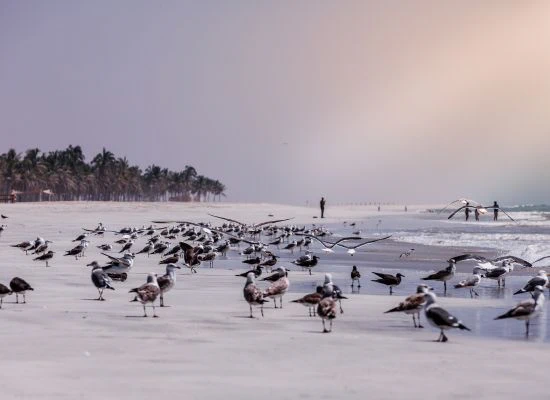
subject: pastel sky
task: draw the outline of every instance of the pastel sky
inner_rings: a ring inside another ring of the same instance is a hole
[[[142,167],[155,163],[177,170],[190,163],[203,174],[219,179],[228,186],[228,201],[264,201],[302,204],[326,196],[330,202],[390,201],[400,203],[443,202],[464,196],[487,202],[498,200],[503,204],[550,202],[550,2],[540,1],[293,1],[222,1],[144,1],[132,0],[60,1],[0,0],[0,152],[38,147],[44,151],[80,144],[90,158],[104,147]]]

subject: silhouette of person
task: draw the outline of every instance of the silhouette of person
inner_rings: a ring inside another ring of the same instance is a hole
[[[479,209],[477,206],[475,209],[474,215],[475,213],[475,220],[478,221],[479,221],[480,214]]]
[[[494,201],[493,208],[494,206],[494,221],[497,221],[498,219],[499,210],[499,206],[497,202],[498,201]]]
[[[469,202],[467,202],[465,208],[465,220],[468,221],[469,219],[470,210],[469,206]]]
[[[321,217],[322,218],[324,218],[324,213],[326,201],[323,196],[320,201]]]

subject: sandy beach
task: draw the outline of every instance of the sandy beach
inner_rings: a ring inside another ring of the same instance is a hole
[[[127,291],[143,283],[147,272],[164,273],[156,257],[138,257],[127,281],[116,283],[116,291],[105,292],[106,302],[96,302],[97,292],[90,280],[89,261],[103,259],[95,245],[113,242],[113,234],[93,239],[87,255],[81,259],[61,256],[83,227],[94,228],[100,220],[110,229],[146,225],[155,220],[215,221],[207,213],[219,214],[249,222],[260,222],[272,213],[276,218],[294,217],[294,224],[320,223],[312,217],[318,209],[273,204],[79,203],[21,204],[0,205],[1,212],[8,215],[6,231],[0,236],[0,282],[7,284],[14,275],[24,278],[36,289],[26,297],[29,303],[16,305],[14,296],[7,298],[0,313],[2,320],[2,356],[4,368],[0,378],[3,399],[143,399],[152,397],[208,399],[231,398],[245,399],[264,398],[432,399],[500,399],[547,395],[544,361],[549,352],[547,344],[521,338],[510,340],[480,338],[466,332],[450,332],[448,344],[434,343],[439,333],[425,322],[426,329],[414,329],[409,316],[382,314],[405,297],[401,294],[392,296],[361,294],[344,302],[344,312],[336,318],[332,334],[321,334],[321,319],[307,317],[307,309],[288,302],[301,296],[293,287],[322,281],[327,264],[312,276],[295,268],[290,274],[291,285],[282,309],[274,310],[271,302],[265,310],[265,318],[248,318],[248,306],[242,298],[243,279],[235,277],[236,252],[229,256],[233,261],[218,260],[215,270],[202,266],[196,275],[182,269],[175,289],[166,295],[167,308],[157,309],[160,319],[142,318],[142,308]],[[345,220],[365,220],[404,213],[397,207],[377,212],[374,207],[343,206],[330,209],[326,224],[339,223]],[[37,236],[52,240],[56,255],[49,269],[17,249],[8,246]],[[448,309],[459,308],[463,313],[475,307],[497,307],[497,299],[443,298],[440,303]],[[346,280],[350,270],[342,268],[332,271],[336,280]],[[409,214],[425,208],[409,206]],[[139,247],[145,242],[141,238],[135,246]]]

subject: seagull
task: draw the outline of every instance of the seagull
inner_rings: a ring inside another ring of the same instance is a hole
[[[184,264],[191,269],[191,273],[196,273],[195,265],[196,266],[200,265],[200,261],[197,255],[201,253],[200,248],[194,247],[184,242],[180,242],[179,245],[183,251]]]
[[[45,253],[47,249],[48,251],[49,244],[53,243],[52,241],[46,240],[43,244],[37,247],[33,253],[34,254]]]
[[[422,284],[417,287],[417,292],[414,294],[409,296],[402,302],[398,306],[387,311],[385,313],[399,312],[403,312],[408,315],[412,314],[413,318],[413,323],[415,328],[423,328],[420,322],[420,313],[424,304],[426,300],[424,294],[433,289],[427,285]],[[418,324],[417,326],[415,315],[417,316],[418,320]]]
[[[108,251],[112,250],[113,246],[110,244],[101,244],[103,245],[95,246],[98,248],[104,251]]]
[[[297,246],[297,242],[298,241],[294,240],[293,241],[287,244],[284,248],[286,250],[290,250],[293,255],[294,248]]]
[[[179,255],[176,254],[160,260],[159,263],[159,265],[166,264],[173,264],[178,262],[180,258]]]
[[[323,297],[323,286],[317,286],[315,293],[311,293],[306,295],[301,298],[296,300],[292,300],[291,302],[301,304],[306,307],[308,307],[309,315],[311,317],[316,315],[315,309]]]
[[[74,242],[79,242],[85,239],[88,235],[88,233],[83,233],[73,240],[71,241]]]
[[[265,267],[266,267],[266,272],[268,268],[271,272],[273,266],[275,266],[279,257],[273,254],[271,255],[271,259],[269,259],[260,264],[260,266]]]
[[[198,260],[201,262],[209,262],[210,269],[211,268],[213,268],[215,258],[217,257],[218,253],[214,252],[210,252],[210,253],[203,254],[199,254],[198,256]]]
[[[479,296],[479,295],[475,290],[474,288],[480,284],[482,275],[478,272],[467,278],[461,281],[453,287],[457,288],[470,288],[470,293],[472,299],[474,295]]]
[[[351,246],[344,245],[339,243],[336,244],[339,246],[348,249],[347,253],[352,256],[356,253],[356,249],[368,244],[369,244],[388,239],[393,235],[391,235],[380,238],[368,240],[359,244]]]
[[[253,318],[253,314],[252,307],[253,305],[257,306],[258,304],[261,308],[261,312],[263,318],[264,315],[263,310],[263,304],[267,302],[263,297],[263,293],[259,290],[255,284],[254,279],[254,272],[248,273],[246,282],[243,290],[243,294],[245,299],[249,305],[250,309],[250,318]]]
[[[142,317],[147,317],[146,310],[146,304],[151,302],[153,309],[153,317],[157,318],[158,316],[156,315],[154,303],[160,293],[160,289],[159,285],[157,281],[156,274],[150,272],[147,277],[147,282],[141,286],[133,289],[128,292],[131,293],[136,293],[138,300],[142,303],[144,311],[144,316]]]
[[[351,283],[352,289],[356,280],[358,283],[358,288],[360,288],[361,287],[360,282],[361,275],[356,266],[354,265],[353,265],[351,273],[352,285]]]
[[[444,330],[455,328],[471,331],[462,322],[442,308],[436,303],[436,294],[429,292],[424,294],[426,299],[425,308],[425,315],[432,326],[440,329],[440,335],[437,341],[440,342],[447,342],[448,339],[444,332]]]
[[[431,280],[442,281],[444,284],[444,292],[446,293],[447,288],[446,281],[452,279],[456,271],[456,264],[454,260],[450,258],[449,262],[449,266],[446,268],[428,276],[424,278],[421,279],[424,280]]]
[[[255,276],[255,278],[258,278],[262,273],[262,267],[258,265],[259,266],[256,266],[252,269],[240,274],[235,275],[235,276],[242,277],[246,278],[247,277],[249,273],[253,273]]]
[[[105,253],[100,253],[107,257],[111,260],[106,266],[102,267],[104,271],[108,273],[111,278],[123,281],[125,281],[129,272],[133,265],[135,255],[132,253],[126,253],[123,257],[119,258],[111,256]]]
[[[0,309],[2,308],[3,298],[9,295],[13,294],[12,290],[11,290],[6,286],[0,283]]]
[[[330,273],[326,273],[325,276],[323,287],[325,291],[329,291],[333,294],[333,298],[338,301],[340,308],[340,313],[344,313],[341,302],[342,299],[347,299],[347,297],[343,296],[340,288],[332,282],[332,276]]]
[[[478,272],[479,273],[483,273],[485,278],[491,279],[493,280],[497,280],[499,289],[501,286],[505,288],[505,276],[512,272],[514,268],[513,264],[504,262],[502,266],[490,269],[486,269],[479,267],[474,267],[474,273]]]
[[[153,244],[152,242],[148,242],[146,246],[143,249],[136,253],[136,254],[140,254],[147,253],[148,257],[149,256],[151,251],[153,248]]]
[[[11,245],[11,247],[14,247],[19,248],[24,251],[25,251],[26,255],[28,252],[28,248],[32,246],[32,243],[29,241],[23,241],[25,242],[21,242],[15,245]]]
[[[95,261],[95,265],[93,262],[93,267],[91,273],[91,279],[94,285],[98,290],[99,296],[97,300],[104,301],[103,294],[104,289],[116,290],[112,285],[112,280],[104,270]]]
[[[328,333],[332,331],[332,320],[336,318],[337,314],[337,303],[335,298],[336,294],[333,290],[332,284],[323,286],[323,298],[319,302],[317,306],[317,312],[318,316],[322,319],[323,327],[323,333]],[[325,321],[329,320],[330,324],[330,328],[328,331],[326,328]],[[326,282],[326,275],[325,280]]]
[[[55,252],[50,250],[50,251],[33,259],[35,261],[45,261],[46,263],[46,267],[48,267],[48,261],[54,257]]]
[[[7,219],[8,217],[6,215],[2,214],[0,215],[2,219]]]
[[[165,275],[157,278],[157,282],[159,286],[160,290],[160,307],[164,307],[164,294],[171,290],[175,286],[176,282],[176,269],[181,269],[181,267],[177,265],[173,264],[168,264],[166,267],[166,271]]]
[[[405,276],[400,273],[398,273],[394,276],[390,274],[379,273],[377,272],[371,272],[376,275],[380,278],[371,281],[376,282],[389,286],[390,294],[391,296],[393,293],[393,287],[398,286],[401,282],[401,278]]]
[[[410,256],[415,250],[416,249],[412,248],[411,249],[400,254],[399,258],[405,258]]]
[[[512,294],[514,294],[514,295],[523,293],[528,292],[532,292],[535,290],[536,286],[546,287],[548,285],[549,279],[546,272],[544,270],[540,270],[542,271],[539,271],[538,275],[530,279],[525,286],[521,289]]]
[[[532,299],[525,300],[518,303],[516,306],[505,313],[495,318],[495,320],[511,318],[514,318],[518,320],[525,320],[526,330],[526,337],[529,336],[530,319],[534,317],[542,311],[545,299],[543,286],[538,285],[533,289]]]
[[[277,268],[278,272],[274,274],[269,277],[262,279],[265,280],[272,281],[276,275],[278,278],[264,291],[263,296],[267,298],[273,298],[275,308],[277,308],[276,298],[280,298],[280,308],[283,308],[282,303],[282,298],[288,289],[290,283],[287,277],[289,272],[283,267]]]
[[[130,240],[126,243],[125,243],[119,252],[119,253],[123,253],[129,251],[132,246],[133,246],[134,242],[133,240]]]
[[[318,256],[309,254],[307,254],[300,257],[296,260],[291,262],[294,264],[303,268],[305,268],[309,270],[309,275],[311,275],[311,269],[317,265],[319,258]]]
[[[10,287],[12,291],[12,292],[16,294],[16,303],[19,303],[18,298],[18,297],[20,293],[23,297],[23,304],[27,303],[26,302],[26,297],[25,295],[26,291],[34,291],[34,290],[26,281],[21,278],[18,277],[14,277],[10,282]]]
[[[261,263],[261,259],[258,257],[257,257],[253,259],[247,259],[242,261],[242,263],[248,264],[251,265],[257,265]]]
[[[315,236],[306,236],[314,239],[323,245],[323,247],[322,251],[329,253],[333,253],[334,252],[333,248],[340,243],[344,241],[353,240],[360,240],[363,238],[356,236],[354,236],[341,238],[335,242],[334,243],[322,241],[322,240]]]

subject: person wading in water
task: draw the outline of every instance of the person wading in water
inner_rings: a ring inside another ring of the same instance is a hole
[[[324,213],[326,201],[325,200],[323,196],[320,201],[321,217],[322,218],[324,218]]]

